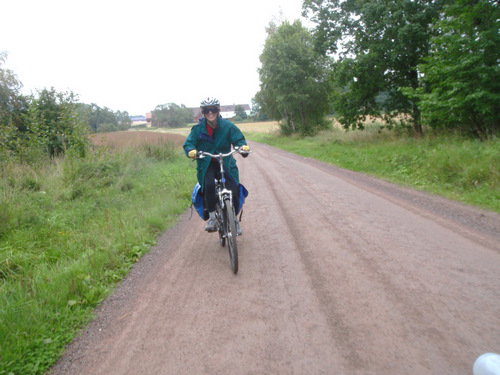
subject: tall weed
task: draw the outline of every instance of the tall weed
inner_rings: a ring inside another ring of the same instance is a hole
[[[56,159],[35,169],[26,165],[14,164],[2,165],[0,184],[0,374],[41,374],[53,363],[80,326],[90,319],[93,308],[104,299],[140,256],[149,250],[159,233],[167,228],[189,204],[190,192],[194,183],[195,175],[179,149],[161,144],[149,148],[139,147],[112,150],[99,148],[85,158],[71,157]]]

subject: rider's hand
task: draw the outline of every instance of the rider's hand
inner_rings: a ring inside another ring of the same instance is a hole
[[[250,149],[248,145],[242,145],[240,149],[242,153],[240,154],[245,158],[249,155]]]
[[[188,153],[188,157],[194,159],[198,158],[197,157],[197,150],[195,149],[191,150]]]

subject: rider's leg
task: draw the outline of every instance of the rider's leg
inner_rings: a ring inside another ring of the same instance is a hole
[[[211,161],[211,162],[206,172],[204,179],[204,196],[206,204],[207,210],[210,212],[215,212],[216,205],[215,184],[215,179],[218,173],[219,165],[216,161]]]
[[[217,230],[217,221],[215,215],[216,204],[215,187],[215,179],[218,172],[219,165],[218,162],[211,161],[204,178],[204,194],[206,206],[209,213],[209,219],[206,226],[205,230],[211,232]]]

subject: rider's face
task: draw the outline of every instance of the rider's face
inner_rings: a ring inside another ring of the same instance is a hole
[[[215,121],[218,115],[218,110],[214,110],[212,113],[212,111],[208,111],[210,112],[204,114],[206,119],[210,122],[211,122]]]

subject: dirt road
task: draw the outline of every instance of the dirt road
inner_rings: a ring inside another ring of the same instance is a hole
[[[101,305],[93,324],[70,346],[52,374],[420,374],[472,374],[473,361],[484,352],[500,352],[500,215],[473,209],[436,197],[400,188],[378,180],[282,152],[263,145],[251,144],[255,154],[246,159],[238,159],[242,181],[250,192],[244,210],[242,224],[243,236],[239,237],[240,271],[236,276],[231,273],[227,248],[220,247],[216,234],[204,233],[201,218],[184,214],[177,225],[160,238],[158,245],[138,263],[114,294]]]

